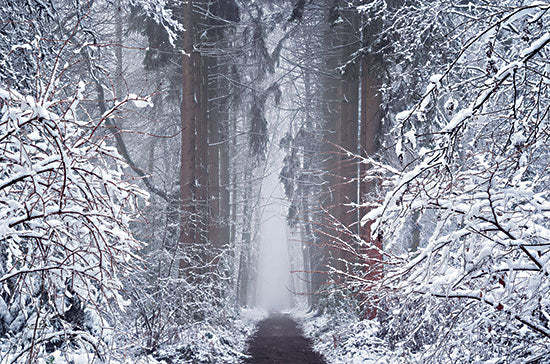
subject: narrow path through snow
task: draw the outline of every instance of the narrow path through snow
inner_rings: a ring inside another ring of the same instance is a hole
[[[250,364],[325,364],[325,361],[320,354],[316,353],[312,350],[312,345],[311,341],[305,338],[297,323],[287,315],[281,314],[274,314],[263,320],[258,325],[258,330],[254,336],[250,339],[248,353],[251,357],[244,362]]]

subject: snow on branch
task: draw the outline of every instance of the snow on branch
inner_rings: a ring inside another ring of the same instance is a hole
[[[136,212],[136,201],[147,196],[143,191],[126,181],[121,171],[120,156],[102,141],[91,139],[89,124],[75,119],[77,113],[67,112],[82,96],[78,89],[72,98],[42,100],[7,89],[0,89],[0,229],[1,253],[3,258],[0,265],[0,321],[10,334],[3,338],[12,337],[9,351],[24,353],[28,345],[47,344],[49,335],[58,335],[53,332],[62,326],[93,327],[104,310],[100,305],[111,304],[123,308],[126,304],[120,293],[122,287],[120,278],[132,269],[132,261],[136,259],[135,252],[141,245],[130,234],[129,225]],[[32,332],[37,325],[44,327],[38,339]],[[75,310],[82,310],[81,316],[73,317]],[[74,330],[74,336],[83,336]]]
[[[374,222],[370,228],[384,241],[385,273],[374,294],[389,301],[401,296],[405,302],[423,301],[426,306],[449,311],[432,311],[439,317],[449,317],[449,313],[493,328],[497,325],[527,351],[530,345],[546,356],[550,327],[550,186],[548,136],[550,132],[550,90],[548,86],[548,46],[550,42],[548,4],[534,4],[523,9],[512,7],[498,15],[483,7],[476,16],[465,21],[470,27],[463,32],[463,48],[458,50],[459,57],[444,67],[447,71],[432,78],[417,104],[395,116],[394,132],[400,131],[394,152],[401,159],[386,167],[366,161],[372,168],[369,177],[383,180],[384,199],[363,216],[362,223]],[[472,329],[457,323],[464,333]]]

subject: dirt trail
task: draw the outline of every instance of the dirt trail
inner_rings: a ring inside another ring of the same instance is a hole
[[[325,364],[325,360],[318,354],[313,351],[311,341],[305,338],[297,323],[287,315],[281,314],[274,314],[263,320],[259,323],[257,333],[250,339],[248,353],[251,357],[244,362],[251,364]]]

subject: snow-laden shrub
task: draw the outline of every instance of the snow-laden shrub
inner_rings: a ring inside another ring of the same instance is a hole
[[[71,97],[59,98],[57,74],[53,73],[51,80],[37,80],[38,89],[34,95],[23,95],[14,90],[0,88],[0,283],[0,361],[29,361],[61,347],[65,352],[81,347],[101,357],[108,326],[104,314],[114,307],[122,308],[125,304],[119,292],[122,287],[120,278],[128,272],[136,258],[132,252],[140,245],[130,235],[129,224],[135,212],[136,198],[145,196],[141,190],[124,179],[116,150],[93,136],[103,119],[82,121],[79,117],[78,110],[85,84],[81,82]]]
[[[249,356],[246,354],[248,341],[257,328],[257,323],[267,315],[264,311],[253,309],[222,309],[218,315],[182,328],[178,333],[179,342],[172,345],[165,345],[153,355],[158,359],[180,364],[235,363],[241,363]]]
[[[430,77],[425,91],[416,106],[397,115],[395,131],[399,134],[394,153],[404,162],[390,166],[371,160],[372,177],[380,181],[385,191],[385,199],[362,219],[364,224],[374,220],[373,229],[384,241],[384,277],[368,293],[372,302],[380,302],[380,311],[390,324],[386,331],[387,340],[426,361],[438,362],[546,360],[550,357],[550,181],[549,165],[550,107],[550,32],[549,5],[537,2],[530,5],[505,7],[497,11],[492,7],[478,6],[464,7],[464,13],[454,13],[449,34],[462,41],[453,62],[442,67],[441,73]],[[413,242],[411,220],[421,232]],[[360,282],[368,287],[372,282]]]
[[[166,243],[157,245],[155,250],[142,254],[144,261],[142,271],[129,277],[125,280],[126,291],[132,303],[125,314],[126,319],[127,345],[135,356],[144,353],[161,353],[168,350],[174,353],[175,347],[187,347],[185,356],[198,360],[206,355],[204,348],[210,346],[209,342],[222,339],[238,317],[238,309],[235,305],[235,295],[231,293],[230,281],[224,274],[230,262],[231,256],[225,248],[225,253],[216,264],[206,259],[207,254],[217,250],[208,245],[195,244],[186,248],[185,252],[177,254],[177,244]],[[179,258],[187,260],[188,267],[180,269]],[[233,346],[226,342],[222,345]],[[217,353],[211,354],[216,358]]]
[[[345,364],[396,363],[400,362],[399,357],[395,352],[391,350],[386,342],[380,338],[380,331],[382,327],[377,321],[363,320],[356,314],[350,313],[347,309],[340,307],[333,312],[313,315],[294,312],[293,316],[301,325],[306,337],[312,339],[314,346],[314,350],[323,355],[328,363]]]

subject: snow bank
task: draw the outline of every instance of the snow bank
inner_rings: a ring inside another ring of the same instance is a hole
[[[264,311],[253,309],[243,309],[237,317],[230,317],[222,324],[213,325],[207,321],[182,331],[180,335],[181,339],[181,344],[160,350],[156,356],[157,360],[165,361],[176,364],[223,363],[228,364],[239,363],[247,357],[246,352],[248,339],[255,333],[258,322],[268,315]]]
[[[223,325],[212,325],[208,320],[183,330],[180,334],[180,344],[164,348],[151,355],[138,355],[127,352],[122,348],[117,349],[101,357],[84,349],[79,349],[69,352],[62,350],[57,350],[51,353],[41,356],[36,360],[36,364],[85,364],[92,363],[101,364],[105,363],[114,364],[163,364],[168,363],[179,364],[222,363],[226,364],[239,363],[247,357],[246,352],[248,339],[255,333],[258,322],[267,316],[267,312],[256,309],[243,309],[236,317],[228,317]],[[10,363],[17,360],[13,354],[0,358],[0,363]]]
[[[347,317],[338,320],[333,314],[327,314],[319,315],[314,313],[294,312],[292,314],[293,318],[301,324],[304,334],[314,342],[314,350],[324,356],[328,364],[344,364],[397,363],[404,362],[398,358],[388,349],[386,344],[377,337],[379,326],[377,322],[366,320],[360,320],[349,315],[343,314]]]

